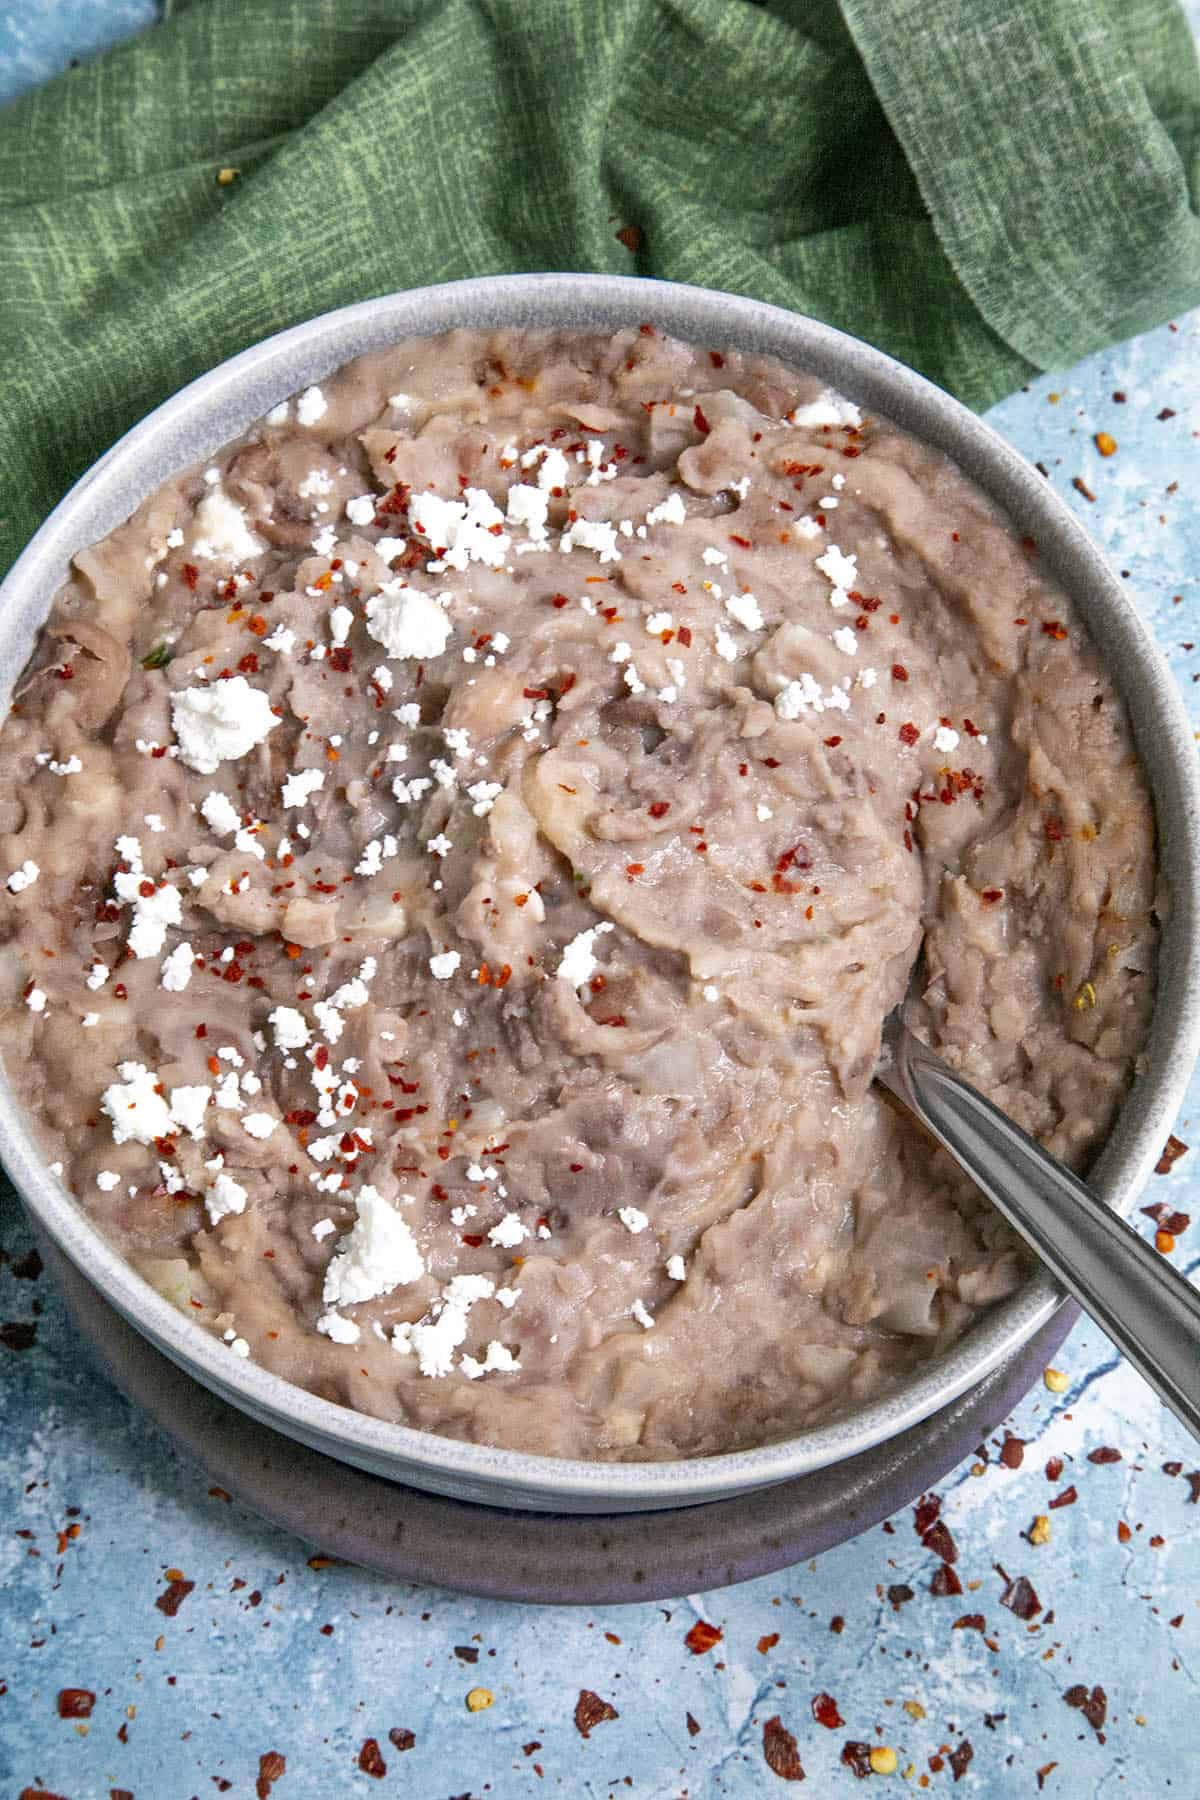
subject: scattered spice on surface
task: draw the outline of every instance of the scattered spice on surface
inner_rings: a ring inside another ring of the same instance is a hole
[[[269,1800],[273,1784],[282,1778],[286,1771],[286,1759],[280,1752],[272,1750],[260,1755],[258,1776],[256,1782],[256,1790],[257,1800]]]
[[[777,1714],[763,1724],[763,1755],[767,1765],[776,1776],[785,1780],[798,1782],[805,1780],[805,1772],[801,1762],[795,1736],[784,1725]]]
[[[367,1738],[363,1743],[357,1760],[359,1769],[364,1773],[377,1779],[382,1779],[387,1774],[387,1766],[382,1756],[378,1742],[375,1738]]]
[[[154,1603],[157,1609],[168,1617],[175,1617],[182,1603],[193,1590],[196,1583],[178,1577],[170,1577],[165,1591],[156,1597]]]
[[[1169,1174],[1177,1161],[1188,1151],[1188,1145],[1172,1133],[1169,1137],[1155,1166],[1155,1173],[1161,1175]]]
[[[414,1748],[417,1740],[414,1732],[407,1728],[392,1727],[388,1733],[389,1741],[398,1752],[404,1752]]]
[[[843,1746],[840,1758],[841,1763],[850,1769],[857,1779],[867,1779],[872,1772],[870,1759],[872,1747],[869,1743],[849,1739]]]
[[[814,1696],[812,1703],[812,1710],[814,1721],[830,1730],[841,1728],[845,1723],[833,1696],[824,1691]]]
[[[601,1723],[620,1718],[617,1710],[593,1691],[581,1688],[574,1711],[574,1723],[581,1736],[587,1739],[593,1729]]]
[[[1103,1729],[1107,1714],[1107,1698],[1104,1688],[1095,1685],[1089,1691],[1085,1684],[1076,1684],[1064,1691],[1063,1698],[1067,1706],[1081,1711],[1096,1733],[1101,1743],[1105,1741]]]
[[[1072,478],[1072,486],[1087,502],[1095,503],[1096,496],[1080,475]]]
[[[477,1687],[468,1691],[465,1701],[468,1711],[473,1713],[482,1711],[490,1708],[494,1701],[494,1696],[490,1689],[482,1687]]]
[[[57,1698],[57,1706],[58,1716],[63,1719],[85,1719],[91,1716],[95,1704],[96,1696],[94,1692],[81,1688],[64,1688],[59,1691]]]
[[[687,1633],[684,1640],[686,1647],[695,1655],[701,1655],[706,1653],[723,1639],[723,1630],[703,1620],[698,1620]]]

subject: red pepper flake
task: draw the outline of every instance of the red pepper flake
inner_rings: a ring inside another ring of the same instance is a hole
[[[1176,410],[1165,406],[1156,415],[1156,420],[1162,422],[1176,417]]]
[[[974,1756],[973,1748],[969,1740],[964,1739],[955,1750],[950,1753],[949,1760],[954,1776],[955,1784],[964,1776]]]
[[[686,1647],[695,1655],[701,1655],[706,1653],[723,1639],[723,1630],[703,1620],[698,1620],[687,1633],[684,1640]]]
[[[1046,1779],[1058,1765],[1056,1760],[1041,1766],[1036,1772],[1038,1791],[1043,1793]]]
[[[265,637],[269,628],[268,621],[261,615],[255,614],[247,621],[246,629],[257,637]]]
[[[1055,843],[1063,841],[1065,834],[1065,825],[1063,819],[1057,815],[1047,815],[1044,820],[1044,833],[1048,842]]]
[[[1132,1536],[1132,1531],[1128,1524],[1123,1520],[1118,1522],[1117,1529],[1117,1534],[1118,1542],[1122,1544],[1128,1543]]]
[[[554,608],[560,610],[564,608],[569,604],[568,596],[558,593],[551,597],[551,603]]]
[[[1155,1173],[1162,1175],[1169,1174],[1174,1165],[1187,1151],[1188,1145],[1172,1133],[1168,1138],[1165,1146],[1155,1167]]]
[[[868,1778],[873,1773],[870,1762],[871,1744],[861,1741],[849,1740],[843,1746],[840,1758],[841,1763],[849,1768],[857,1779]]]
[[[59,1691],[57,1698],[58,1717],[65,1719],[85,1719],[91,1716],[95,1703],[96,1696],[94,1692],[80,1688],[65,1688]]]
[[[73,665],[68,663],[54,670],[55,677],[61,681],[68,682],[74,679],[75,671]]]
[[[925,1495],[914,1505],[914,1528],[918,1536],[922,1537],[940,1516],[940,1499],[935,1495]]]
[[[811,1704],[814,1721],[830,1730],[837,1729],[843,1726],[845,1722],[840,1713],[835,1698],[827,1692],[821,1692],[814,1696]]]
[[[795,1736],[784,1727],[779,1716],[775,1715],[763,1724],[763,1755],[767,1765],[775,1775],[784,1780],[798,1782],[805,1780],[805,1773],[800,1759]]]
[[[625,870],[626,874],[631,878],[644,872],[644,865],[636,862],[632,862],[626,865]]]
[[[154,1604],[166,1617],[175,1617],[182,1603],[193,1590],[195,1583],[176,1576],[169,1579],[165,1591],[155,1598]]]
[[[780,1640],[780,1635],[777,1631],[769,1634],[765,1634],[759,1638],[757,1645],[758,1653],[766,1655]]]
[[[993,905],[997,903],[1003,899],[1003,890],[996,888],[989,888],[982,891],[981,898],[984,904]]]
[[[861,448],[856,446],[843,446],[841,452],[842,456],[846,458],[857,458],[861,453]]]
[[[1114,1446],[1099,1446],[1088,1453],[1088,1461],[1097,1465],[1104,1465],[1117,1463],[1122,1461],[1122,1453]]]
[[[1021,1468],[1024,1459],[1025,1441],[1006,1431],[1004,1440],[999,1455],[999,1460],[1003,1466],[1011,1470]]]
[[[387,1766],[382,1756],[378,1742],[373,1738],[366,1738],[360,1750],[358,1760],[358,1767],[364,1773],[377,1779],[383,1778],[387,1772]]]
[[[692,642],[692,632],[687,626],[678,628],[677,635],[679,644],[684,647],[690,647]]]
[[[898,663],[892,664],[891,673],[893,680],[905,683],[909,680],[909,676],[906,667]]]
[[[824,739],[824,746],[832,748],[836,748],[842,743],[842,739],[839,735],[834,735]]]
[[[702,1728],[699,1723],[690,1712],[685,1712],[685,1719],[689,1736],[694,1737],[700,1734]]]
[[[955,1597],[961,1595],[963,1591],[961,1580],[956,1571],[950,1564],[942,1563],[933,1575],[930,1586],[930,1593],[936,1597]]]
[[[693,423],[696,430],[701,433],[708,434],[712,428],[701,407],[697,403],[693,415]]]
[[[900,741],[910,747],[916,744],[920,735],[918,728],[912,722],[906,722],[899,727],[898,736]]]
[[[590,1736],[590,1731],[600,1723],[616,1719],[620,1716],[615,1708],[593,1691],[581,1688],[574,1711],[574,1723],[581,1736],[586,1739]]]
[[[725,363],[725,358],[721,353],[710,350],[709,355],[711,365],[715,370],[723,367]]]
[[[272,1750],[260,1755],[258,1776],[256,1782],[256,1794],[259,1800],[268,1800],[273,1784],[281,1778],[286,1771],[286,1760],[282,1753]]]
[[[1034,1588],[1025,1575],[1011,1579],[1000,1565],[995,1565],[1005,1585],[1000,1597],[1000,1603],[1025,1622],[1031,1621],[1043,1608]]]
[[[1085,1684],[1075,1684],[1066,1690],[1062,1697],[1069,1707],[1081,1711],[1102,1742],[1104,1741],[1103,1728],[1107,1714],[1107,1698],[1104,1688],[1094,1685],[1089,1692]]]
[[[924,1547],[940,1557],[943,1562],[952,1564],[957,1561],[957,1547],[952,1535],[943,1521],[939,1520],[922,1534],[921,1541]]]
[[[388,1733],[389,1741],[397,1751],[403,1753],[414,1748],[417,1740],[414,1732],[407,1728],[392,1727]]]
[[[1081,476],[1075,476],[1072,480],[1072,486],[1088,503],[1094,503],[1096,499],[1095,493],[1090,489]]]
[[[197,585],[199,573],[198,568],[190,563],[183,563],[181,573],[184,581],[189,590],[195,591]]]
[[[1075,1504],[1078,1499],[1077,1489],[1072,1483],[1048,1502],[1049,1509],[1053,1510]]]
[[[976,1613],[963,1615],[953,1623],[952,1630],[977,1630],[982,1634],[986,1628],[984,1615]]]
[[[665,801],[656,801],[650,805],[647,809],[649,816],[657,820],[666,816],[670,809],[670,803]]]
[[[730,541],[744,548],[748,549],[752,547],[751,541],[740,535],[731,532],[730,537]]]
[[[963,729],[968,736],[975,737],[980,736],[980,732],[970,719],[963,718]]]
[[[1057,641],[1065,641],[1068,636],[1067,628],[1058,621],[1042,622],[1041,629],[1043,634]]]

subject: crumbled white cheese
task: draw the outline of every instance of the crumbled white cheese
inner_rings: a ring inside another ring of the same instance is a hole
[[[550,494],[543,488],[516,482],[508,491],[506,517],[509,524],[525,526],[530,541],[535,544],[545,544],[548,540],[547,522]]]
[[[90,990],[96,991],[104,985],[110,973],[109,967],[104,963],[97,961],[91,965],[85,984]]]
[[[182,941],[168,955],[161,966],[160,979],[162,988],[169,992],[181,992],[186,989],[192,977],[195,955],[190,944]]]
[[[650,1329],[654,1327],[655,1321],[648,1311],[640,1298],[635,1300],[630,1310],[631,1316],[645,1329]]]
[[[275,628],[270,635],[262,640],[264,647],[283,655],[290,655],[294,649],[297,639],[297,633],[280,622]]]
[[[222,490],[213,486],[196,508],[193,524],[194,535],[191,547],[192,555],[202,560],[242,563],[262,553],[266,545],[249,529],[243,509]]]
[[[713,546],[706,546],[702,553],[702,561],[708,566],[727,567],[729,559],[727,553]]]
[[[860,426],[863,419],[859,407],[829,389],[822,392],[815,401],[796,407],[788,416],[789,422],[802,427],[827,425],[840,426]]]
[[[311,1234],[316,1241],[320,1242],[336,1231],[336,1226],[332,1220],[327,1217],[315,1222],[310,1228]]]
[[[765,804],[760,802],[756,804],[756,818],[758,822],[765,822],[769,820],[773,817],[773,810]]]
[[[95,1186],[103,1192],[109,1192],[116,1188],[120,1181],[120,1175],[114,1171],[102,1170],[97,1173],[95,1180]]]
[[[666,1272],[669,1279],[678,1282],[684,1281],[686,1276],[686,1269],[683,1257],[679,1254],[674,1254],[668,1258],[666,1265]]]
[[[391,1292],[396,1286],[416,1282],[425,1271],[425,1263],[408,1224],[397,1211],[374,1187],[364,1185],[356,1197],[357,1220],[349,1233],[341,1239],[324,1275],[323,1298],[326,1306],[352,1305]]]
[[[856,554],[844,554],[838,546],[831,544],[821,556],[815,559],[815,567],[825,575],[835,589],[849,591],[855,587],[858,577]]]
[[[725,601],[725,610],[735,621],[751,631],[760,631],[764,625],[762,613],[756,598],[752,593],[748,592],[728,597]]]
[[[40,867],[30,859],[26,859],[21,866],[10,874],[6,883],[8,891],[14,894],[24,891],[36,882],[40,873]]]
[[[128,1061],[117,1066],[121,1081],[109,1085],[102,1094],[101,1107],[112,1122],[113,1141],[118,1144],[131,1140],[146,1144],[172,1133],[172,1121],[168,1105],[161,1092],[157,1076],[140,1063]]]
[[[280,721],[272,711],[268,694],[251,686],[242,675],[219,679],[207,688],[191,688],[171,694],[172,720],[182,761],[200,774],[212,774],[223,761],[238,759],[263,741]]]
[[[434,956],[429,959],[429,970],[435,979],[444,980],[450,979],[461,965],[461,953],[451,950]]]
[[[621,560],[621,554],[617,546],[617,529],[612,524],[579,518],[572,523],[568,531],[560,538],[560,549],[566,553],[577,547],[594,551],[602,564]]]
[[[324,416],[328,409],[328,403],[319,385],[310,385],[298,398],[296,404],[296,414],[298,422],[305,427],[312,426]]]
[[[33,1013],[40,1013],[44,1011],[47,1003],[47,997],[44,991],[35,987],[26,995],[26,1004]]]
[[[317,1330],[332,1341],[341,1345],[352,1345],[357,1343],[361,1336],[360,1327],[354,1322],[333,1311],[328,1311],[317,1320]]]
[[[241,823],[241,816],[227,794],[222,794],[215,789],[200,800],[200,811],[207,826],[220,837],[230,837]]]
[[[474,816],[485,817],[489,815],[497,799],[503,790],[502,783],[479,781],[469,786],[467,792],[473,803],[472,812]]]
[[[453,1278],[442,1290],[435,1318],[414,1324],[405,1323],[394,1328],[391,1345],[400,1353],[417,1355],[421,1375],[432,1378],[444,1377],[451,1372],[455,1351],[466,1337],[469,1308],[477,1301],[492,1298],[495,1284],[486,1276],[461,1275]]]
[[[353,624],[354,614],[350,608],[340,604],[333,607],[329,616],[330,634],[334,645],[342,645],[346,642]]]
[[[207,1085],[185,1085],[171,1089],[169,1107],[172,1120],[182,1129],[188,1131],[193,1138],[199,1138],[204,1135],[203,1123],[205,1113],[212,1095],[212,1088]]]
[[[453,847],[452,841],[444,833],[440,833],[428,840],[425,847],[428,853],[443,859]]]
[[[356,493],[353,500],[345,501],[345,515],[354,526],[369,526],[374,515],[374,495],[370,493]]]
[[[490,1372],[518,1372],[522,1365],[503,1344],[493,1340],[488,1343],[484,1357],[481,1361],[465,1353],[460,1359],[459,1367],[468,1379],[477,1379]]]
[[[624,1227],[632,1234],[638,1234],[647,1228],[650,1222],[647,1214],[636,1207],[626,1206],[617,1209],[617,1216]]]
[[[681,495],[676,491],[672,491],[663,501],[649,510],[644,521],[648,526],[660,523],[681,524],[685,522],[687,517],[686,509]]]
[[[668,611],[661,611],[650,615],[645,622],[645,628],[648,633],[655,636],[660,636],[665,632],[673,630],[674,624],[673,615]]]
[[[241,1122],[244,1130],[255,1139],[264,1140],[272,1135],[279,1121],[271,1114],[263,1112],[246,1113]]]
[[[529,1234],[528,1229],[515,1212],[508,1212],[498,1224],[488,1231],[488,1241],[495,1246],[503,1248],[513,1248],[524,1240]]]
[[[423,534],[438,557],[440,566],[464,572],[472,561],[494,567],[503,567],[511,544],[509,534],[495,528],[503,525],[504,517],[486,490],[468,486],[460,499],[444,500],[431,493],[424,492],[411,497],[409,513],[414,529]]]
[[[315,768],[306,768],[288,775],[281,787],[281,803],[285,809],[297,808],[304,805],[312,795],[323,789],[325,782],[325,771]]]
[[[384,648],[386,655],[394,658],[427,660],[442,655],[453,629],[445,610],[424,592],[401,584],[390,584],[366,601],[367,632]]]
[[[597,936],[615,929],[613,922],[605,921],[578,934],[564,946],[556,975],[577,988],[585,984],[595,972],[597,964],[593,951]]]
[[[857,634],[852,628],[842,627],[831,633],[832,641],[837,649],[846,655],[853,656],[857,654]]]
[[[101,1015],[96,1012],[89,1012],[82,1017],[81,1022],[81,1028],[91,1029],[96,1027],[100,1022]]]
[[[718,655],[724,660],[731,663],[736,661],[739,653],[736,642],[723,626],[717,625],[715,633],[715,648]]]
[[[960,740],[958,732],[948,727],[939,725],[936,729],[933,736],[933,748],[940,752],[951,752],[956,748]]]
[[[857,679],[857,685],[865,690],[875,687],[878,678],[877,671],[871,667],[865,667],[859,673]]]

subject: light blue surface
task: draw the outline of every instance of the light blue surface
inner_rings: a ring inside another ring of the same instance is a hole
[[[0,1354],[0,1800],[39,1788],[72,1800],[105,1800],[113,1787],[147,1800],[253,1791],[261,1754],[275,1749],[287,1759],[275,1800],[376,1791],[357,1763],[364,1739],[376,1737],[389,1770],[377,1789],[438,1800],[536,1795],[741,1796],[776,1791],[762,1754],[762,1723],[777,1714],[796,1736],[812,1794],[823,1798],[853,1782],[838,1760],[846,1738],[891,1744],[900,1759],[891,1787],[985,1795],[1036,1794],[1039,1767],[1049,1796],[1200,1794],[1194,1719],[1200,1692],[1200,1507],[1164,1461],[1200,1469],[1200,1450],[1162,1412],[1095,1329],[1080,1328],[1057,1359],[1071,1385],[1062,1397],[1037,1390],[1010,1424],[1028,1442],[1022,1469],[964,1467],[941,1486],[944,1515],[958,1543],[962,1599],[929,1596],[935,1558],[919,1546],[909,1514],[810,1565],[734,1590],[631,1609],[553,1611],[477,1602],[437,1590],[391,1586],[347,1566],[310,1570],[305,1548],[216,1496],[87,1366],[46,1283],[21,1278],[0,1265],[0,1320],[38,1320],[34,1348]],[[1194,508],[1200,437],[1200,313],[1035,385],[993,410],[993,423],[1050,474],[1136,593],[1200,720],[1199,604],[1200,522]],[[29,5],[0,14],[0,96],[146,21],[152,7],[129,0]],[[1198,1215],[1175,1260],[1200,1269],[1200,1083],[1176,1130],[1199,1146],[1145,1196]],[[1033,1581],[1046,1612],[1031,1629],[1000,1606],[996,1563]],[[595,1690],[621,1713],[583,1741],[571,1720],[580,1687]],[[1105,1744],[1061,1694],[1078,1682],[1108,1695]],[[87,1729],[56,1716],[62,1687],[93,1689],[98,1699]],[[154,1608],[170,1567],[197,1584],[172,1620]],[[1069,1482],[1079,1502],[1050,1512],[1051,1542],[1033,1548],[1022,1533]],[[961,1782],[928,1761],[967,1737],[975,1756]],[[698,1615],[722,1627],[723,1642],[694,1658],[683,1639]],[[813,1722],[811,1700],[821,1690],[834,1695],[846,1725],[830,1732]],[[12,1206],[0,1216],[0,1244],[16,1258],[30,1243]],[[490,1710],[469,1715],[464,1696],[478,1684],[496,1695]],[[393,1726],[415,1731],[416,1748],[400,1755],[387,1741]],[[1120,1464],[1093,1466],[1086,1453],[1102,1444],[1121,1449]],[[1102,460],[1090,440],[1102,428],[1118,439],[1117,454]],[[915,1596],[894,1610],[885,1590],[907,1583]],[[981,1612],[987,1636],[953,1621]],[[75,1521],[81,1531],[59,1551],[57,1533]],[[1070,487],[1078,475],[1098,498],[1091,504]],[[1066,1465],[1053,1483],[1043,1471],[1051,1455]],[[472,1667],[454,1646],[479,1648]]]

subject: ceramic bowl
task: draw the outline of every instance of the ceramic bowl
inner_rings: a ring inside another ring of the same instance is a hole
[[[1077,605],[1124,698],[1155,803],[1162,868],[1170,900],[1163,926],[1158,1000],[1142,1068],[1090,1178],[1101,1201],[1129,1212],[1170,1130],[1200,1037],[1200,792],[1192,732],[1164,659],[1101,555],[1043,479],[992,430],[950,397],[890,357],[827,326],[762,303],[683,285],[604,276],[546,274],[479,279],[386,296],[334,312],[272,337],[189,384],[112,447],[56,508],[0,587],[5,629],[0,650],[0,697],[7,698],[74,553],[102,538],[172,473],[214,453],[281,400],[352,359],[408,335],[497,326],[611,331],[647,320],[685,340],[769,354],[808,372],[949,455],[1039,546],[1042,562]],[[619,1465],[560,1460],[463,1443],[354,1413],[297,1388],[229,1351],[156,1294],[106,1242],[49,1169],[28,1122],[0,1076],[0,1156],[36,1222],[125,1318],[196,1380],[249,1415],[310,1447],[384,1477],[463,1500],[557,1512],[618,1512],[677,1507],[724,1499],[850,1459],[909,1430],[985,1378],[1047,1323],[1064,1297],[1042,1272],[982,1318],[951,1350],[883,1398],[846,1416],[757,1449],[685,1461]]]

